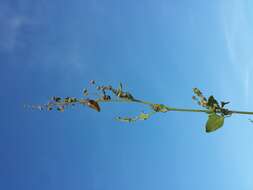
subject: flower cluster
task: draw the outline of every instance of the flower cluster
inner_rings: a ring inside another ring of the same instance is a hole
[[[99,112],[100,112],[101,108],[100,107],[99,102],[107,102],[112,101],[112,97],[110,97],[115,95],[116,99],[120,99],[124,101],[133,101],[135,100],[131,93],[122,90],[122,86],[121,82],[119,88],[113,88],[111,85],[107,86],[100,85],[96,85],[96,81],[92,80],[88,83],[93,87],[94,87],[97,92],[93,92],[87,88],[84,89],[82,93],[85,98],[80,98],[80,99],[73,97],[68,97],[64,98],[56,96],[53,96],[47,104],[41,105],[39,105],[25,106],[33,109],[37,109],[42,111],[45,110],[50,111],[54,109],[54,108],[59,111],[62,112],[68,107],[70,106],[74,106],[75,104],[79,104],[87,106]],[[92,96],[93,95],[97,96],[97,98],[91,98],[88,96]]]
[[[225,109],[224,106],[230,102],[227,102],[221,101],[220,105],[217,100],[212,95],[207,99],[198,88],[193,88],[193,91],[195,95],[193,96],[192,97],[193,100],[197,101],[198,104],[203,107],[211,111],[212,112],[219,113],[224,116],[228,116],[231,115],[231,114],[228,109]]]
[[[131,123],[140,120],[146,120],[150,118],[153,114],[160,113],[165,113],[169,111],[194,112],[199,112],[208,114],[208,118],[205,127],[207,133],[215,131],[223,126],[225,118],[234,114],[246,114],[253,115],[253,112],[239,111],[235,111],[224,108],[229,102],[222,101],[219,103],[212,95],[206,98],[198,88],[193,88],[194,96],[193,94],[192,99],[205,109],[183,109],[179,108],[169,107],[163,104],[157,104],[137,99],[129,92],[123,90],[123,86],[121,82],[118,88],[114,88],[110,85],[98,85],[93,79],[89,83],[93,89],[92,91],[88,88],[83,89],[82,94],[85,98],[68,97],[62,98],[63,97],[54,96],[50,99],[48,103],[43,105],[39,105],[25,106],[34,109],[51,111],[52,110],[56,110],[62,112],[68,107],[72,107],[78,104],[86,106],[98,112],[102,111],[99,103],[116,102],[139,103],[150,107],[150,113],[145,113],[142,111],[139,115],[132,117],[117,117],[116,120]],[[253,122],[253,120],[249,119],[250,122]],[[96,96],[92,97],[89,96]]]

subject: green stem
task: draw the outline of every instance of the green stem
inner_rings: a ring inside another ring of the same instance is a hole
[[[233,114],[240,114],[253,115],[253,112],[241,111],[235,111],[231,110],[229,111]]]
[[[131,100],[127,99],[113,99],[108,101],[100,99],[95,100],[98,102],[104,103],[102,102],[107,103],[119,102],[132,103],[138,103],[148,105],[152,105],[153,103],[140,100],[135,99]]]
[[[177,108],[167,107],[169,111],[184,112],[197,112],[206,113],[208,114],[212,112],[213,111],[208,110],[198,109],[191,109]],[[123,102],[130,103],[132,102],[139,103],[147,105],[153,105],[153,103],[141,100],[136,99],[132,100],[124,99],[115,99],[117,100],[113,100],[107,101],[99,100],[99,102]],[[231,114],[238,114],[253,115],[253,112],[242,111],[228,110]]]
[[[195,109],[190,109],[176,108],[168,107],[169,111],[185,112],[197,112],[208,113],[206,114],[213,112],[209,110]],[[253,112],[242,111],[228,110],[231,114],[238,114],[253,115]],[[152,103],[140,100],[136,100],[138,99],[134,100],[134,102],[140,103],[148,105],[152,105]]]
[[[153,105],[153,103],[149,102],[136,99],[133,99],[135,100],[131,100],[134,102],[148,105]]]
[[[211,113],[211,111],[207,110],[191,109],[187,109],[173,108],[169,107],[169,111],[173,111],[188,112],[198,112]],[[231,114],[242,114],[249,115],[253,115],[253,112],[242,111],[228,110]]]
[[[168,107],[169,109],[169,111],[173,111],[184,112],[198,112],[207,113],[211,113],[211,111],[207,110],[193,109],[188,109],[174,108]]]

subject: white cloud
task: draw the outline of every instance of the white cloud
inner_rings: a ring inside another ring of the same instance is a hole
[[[249,16],[247,15],[246,2],[243,0],[229,0],[231,1],[223,0],[221,8],[222,20],[222,24],[224,28],[224,32],[225,42],[227,47],[229,59],[231,63],[233,71],[236,75],[234,76],[240,83],[244,90],[245,102],[246,106],[249,102],[249,98],[251,94],[250,88],[251,78],[251,71],[253,71],[253,52],[252,54],[253,46],[253,30],[252,32]]]
[[[16,47],[22,44],[20,40],[18,40],[19,35],[23,28],[32,24],[34,23],[28,17],[23,14],[19,14],[18,11],[14,10],[10,5],[0,3],[0,8],[0,51],[10,51],[14,49]]]
[[[244,91],[246,103],[248,104],[249,98],[250,82],[250,75],[249,70],[244,71],[246,72],[245,75],[244,83],[244,87],[245,93]]]
[[[0,48],[3,50],[11,50],[15,48],[18,44],[19,43],[17,38],[22,28],[26,23],[26,19],[22,17],[18,17],[18,16],[16,17],[5,19],[5,21],[0,22],[1,29],[0,44]]]

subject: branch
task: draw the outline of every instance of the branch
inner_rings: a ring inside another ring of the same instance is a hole
[[[90,83],[90,88],[95,88],[96,93],[91,90],[86,88],[83,91],[83,95],[85,98],[68,97],[62,98],[57,96],[53,96],[50,101],[46,104],[42,105],[38,105],[24,106],[32,109],[45,110],[50,111],[55,109],[61,112],[65,111],[66,108],[74,106],[77,104],[83,105],[100,112],[101,109],[100,106],[101,103],[136,103],[145,105],[149,107],[149,112],[147,113],[142,112],[138,115],[134,117],[116,117],[116,120],[124,122],[135,122],[139,120],[147,120],[153,115],[157,113],[165,113],[170,111],[181,112],[191,112],[204,113],[208,114],[208,119],[205,127],[207,132],[212,132],[222,127],[224,122],[224,118],[232,116],[232,114],[240,114],[253,115],[253,112],[239,111],[230,110],[224,107],[230,103],[222,101],[219,103],[212,95],[206,98],[198,88],[193,88],[194,95],[192,98],[196,103],[204,109],[197,109],[175,108],[160,104],[149,102],[143,100],[137,99],[129,92],[123,90],[123,86],[121,82],[118,88],[114,88],[110,85],[106,86],[97,85],[93,79]],[[95,98],[90,98],[90,96],[95,96]],[[252,120],[249,121],[253,122]]]

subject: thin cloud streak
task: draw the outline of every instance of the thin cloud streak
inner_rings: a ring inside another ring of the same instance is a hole
[[[24,27],[30,27],[36,23],[32,20],[34,18],[29,17],[23,13],[15,9],[9,4],[0,3],[0,29],[1,27],[0,34],[0,51],[10,51],[14,50],[17,46],[23,46],[22,41],[23,40],[19,40],[19,38]]]
[[[237,79],[243,87],[244,89],[245,104],[247,105],[249,102],[249,97],[251,96],[250,87],[251,72],[253,68],[252,66],[253,60],[252,50],[253,48],[253,32],[250,26],[249,18],[246,13],[246,2],[242,0],[237,0],[227,1],[223,0],[221,8],[221,11],[224,30],[224,36],[230,62],[233,70],[236,74]]]
[[[20,16],[16,16],[12,18],[7,18],[0,22],[0,26],[2,26],[2,30],[0,38],[1,40],[0,45],[0,49],[3,50],[11,51],[12,50],[18,45],[19,45],[18,37],[22,28],[27,25],[28,25],[29,22],[27,18]]]

